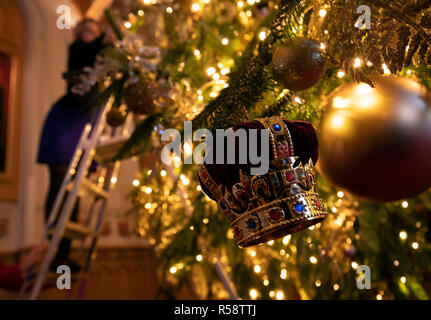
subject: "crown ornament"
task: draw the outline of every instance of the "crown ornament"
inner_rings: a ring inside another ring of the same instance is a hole
[[[317,139],[312,125],[302,121],[288,121],[278,117],[256,119],[252,123],[244,124],[244,127],[265,129],[269,131],[270,153],[269,169],[266,174],[250,176],[244,167],[233,165],[203,164],[198,166],[198,176],[203,192],[216,202],[220,210],[229,221],[237,244],[241,247],[248,247],[279,238],[289,234],[294,233],[311,226],[323,220],[327,215],[326,209],[320,197],[315,190],[316,182],[313,161],[317,161]],[[293,142],[289,127],[295,133]],[[233,130],[240,128],[242,124],[238,124]],[[296,155],[294,151],[295,145],[298,150]]]

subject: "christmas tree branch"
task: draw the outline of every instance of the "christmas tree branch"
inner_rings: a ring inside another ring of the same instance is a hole
[[[250,110],[261,97],[268,87],[270,76],[267,66],[271,61],[273,45],[289,34],[287,30],[297,23],[305,5],[300,1],[296,1],[281,0],[274,18],[272,21],[269,35],[259,47],[258,54],[248,59],[238,71],[232,74],[229,82],[229,86],[221,91],[219,96],[208,104],[202,112],[193,120],[196,125],[213,129],[218,128],[227,128],[244,119],[245,114]]]

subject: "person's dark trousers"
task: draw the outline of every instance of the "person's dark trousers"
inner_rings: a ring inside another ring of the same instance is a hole
[[[67,172],[68,167],[67,165],[49,164],[50,182],[50,186],[48,194],[45,205],[45,218],[47,222],[51,210],[54,205],[57,195],[60,190],[62,182],[64,177]],[[68,259],[70,251],[71,244],[71,240],[63,238],[60,243],[55,260],[61,260]],[[77,222],[78,218],[79,206],[79,199],[78,197],[73,209],[70,221]]]

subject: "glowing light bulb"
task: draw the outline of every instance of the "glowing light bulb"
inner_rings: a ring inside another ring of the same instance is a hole
[[[255,257],[256,255],[256,251],[252,250],[250,250],[249,253],[251,257]]]
[[[294,100],[296,103],[302,104],[303,102],[303,100],[301,98],[297,97],[295,97]]]
[[[354,68],[359,68],[362,64],[361,60],[358,56],[356,59],[355,57],[354,64]]]
[[[192,153],[192,148],[190,144],[188,143],[184,143],[184,152],[186,156],[190,156]]]
[[[309,259],[312,264],[316,264],[317,262],[317,258],[313,256],[312,255]]]
[[[260,265],[255,265],[254,268],[254,272],[256,273],[260,273],[261,272],[261,268]]]
[[[249,293],[251,298],[254,299],[256,299],[258,295],[258,293],[256,289],[251,289]]]
[[[404,285],[406,282],[406,277],[404,276],[403,275],[400,279],[400,280]]]
[[[333,287],[334,291],[338,291],[340,287],[339,286],[338,284],[334,284]]]
[[[272,241],[268,241],[267,244],[271,246],[274,244],[274,240],[270,240]]]
[[[261,31],[259,34],[259,39],[262,41],[266,39],[266,32],[265,31]]]
[[[276,294],[276,296],[275,294],[277,300],[282,300],[284,297],[284,292],[280,290],[278,290]]]
[[[325,9],[321,9],[320,11],[319,9],[319,16],[323,18],[326,16],[327,12]]]
[[[384,74],[387,75],[391,74],[391,73],[389,69],[386,64],[382,64],[382,67],[384,71]]]
[[[200,254],[199,253],[196,257],[196,260],[199,262],[203,260],[203,256]]]
[[[419,244],[417,242],[413,242],[412,244],[412,248],[416,250],[419,248]]]
[[[266,286],[270,285],[269,284],[269,280],[267,279],[266,279],[263,281],[263,285]]]
[[[174,10],[170,7],[167,7],[166,10],[167,13],[171,14],[173,11]]]
[[[222,68],[220,72],[222,75],[227,75],[230,71],[230,69],[228,68]]]
[[[321,282],[318,278],[315,282],[315,286],[318,287],[322,286],[321,285]]]
[[[402,240],[406,240],[407,238],[407,232],[405,231],[401,231],[399,234],[399,236]]]
[[[200,10],[200,5],[197,3],[193,3],[191,9],[193,12],[196,12]]]
[[[209,67],[206,71],[208,76],[213,76],[211,75],[215,74],[216,70],[214,67]]]
[[[145,193],[148,194],[150,194],[152,192],[152,188],[150,187],[146,187],[145,189]]]
[[[358,263],[354,261],[351,263],[352,268],[356,270],[358,267]]]
[[[283,237],[282,243],[285,245],[287,245],[289,242],[291,238],[291,235],[285,235],[287,236]]]
[[[339,71],[337,74],[337,75],[339,78],[343,78],[345,75],[346,74],[342,71]]]
[[[151,203],[146,203],[145,206],[146,209],[150,209],[151,207]]]
[[[124,23],[125,28],[129,29],[129,27],[130,29],[132,25],[131,22],[127,21]]]
[[[141,182],[137,179],[134,179],[132,183],[132,184],[134,187],[138,187],[140,183]]]
[[[224,45],[228,45],[229,43],[229,39],[227,38],[223,38],[221,41],[222,44]]]
[[[171,274],[175,274],[177,272],[177,268],[174,266],[170,268],[170,272]]]
[[[143,16],[144,14],[144,12],[141,8],[139,11],[138,9],[138,14],[139,16]]]
[[[402,207],[405,208],[407,208],[409,204],[408,201],[403,201],[402,203]]]
[[[161,170],[160,174],[163,178],[164,177],[167,175],[167,172],[164,170]]]

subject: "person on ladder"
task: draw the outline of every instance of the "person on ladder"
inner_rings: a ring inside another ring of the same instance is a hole
[[[37,162],[48,165],[50,176],[50,185],[45,205],[45,217],[47,221],[56,198],[80,137],[87,123],[95,123],[99,111],[95,110],[89,112],[83,109],[99,95],[99,89],[96,83],[90,91],[82,95],[77,94],[72,91],[72,87],[77,84],[78,77],[73,77],[68,80],[68,89],[66,94],[53,105],[45,121],[42,132]],[[92,67],[98,54],[112,42],[112,33],[103,34],[97,22],[92,19],[86,18],[76,25],[75,34],[76,39],[69,48],[68,74],[76,74],[85,67]],[[52,263],[50,269],[55,272],[60,264],[69,266],[72,272],[78,272],[81,267],[69,257],[71,240],[67,239],[62,239],[55,258]],[[73,209],[71,220],[76,222],[78,218],[79,202],[78,198]]]

